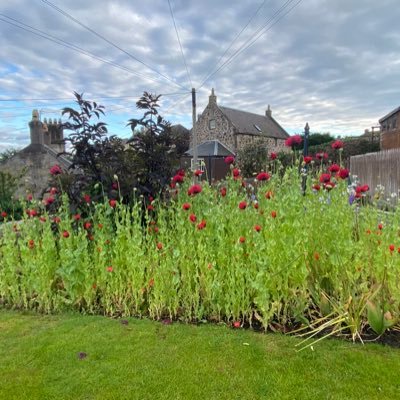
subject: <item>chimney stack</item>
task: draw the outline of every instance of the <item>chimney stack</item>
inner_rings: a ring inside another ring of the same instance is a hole
[[[266,116],[271,117],[272,117],[272,111],[270,107],[270,105],[268,105],[268,107],[265,113]]]
[[[209,104],[216,104],[217,102],[217,97],[216,97],[214,92],[214,88],[212,88],[211,95],[209,97]]]

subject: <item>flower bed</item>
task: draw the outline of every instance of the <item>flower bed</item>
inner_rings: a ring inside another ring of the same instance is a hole
[[[350,203],[347,180],[324,171],[315,165],[318,176],[313,181],[309,170],[306,195],[300,189],[298,168],[290,168],[282,175],[261,174],[254,182],[253,188],[243,184],[239,171],[232,166],[232,176],[215,188],[204,184],[190,185],[189,179],[174,180],[168,205],[152,199],[149,207],[142,207],[141,198],[132,206],[113,200],[95,204],[86,196],[78,213],[70,214],[66,196],[62,196],[62,204],[57,215],[48,215],[45,207],[29,198],[23,224],[4,224],[0,247],[0,301],[3,305],[49,312],[75,309],[87,313],[148,316],[157,319],[166,317],[188,321],[210,320],[215,321],[230,321],[238,326],[256,321],[264,327],[280,328],[302,324],[323,324],[337,331],[347,328],[356,339],[368,322],[379,334],[396,323],[400,308],[399,272],[400,264],[400,212],[383,213],[373,206],[361,204],[367,188],[358,185]]]

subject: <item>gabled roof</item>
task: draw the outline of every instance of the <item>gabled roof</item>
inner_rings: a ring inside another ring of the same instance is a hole
[[[198,157],[219,156],[229,156],[234,154],[230,149],[223,144],[217,140],[210,140],[204,142],[197,146]],[[193,157],[193,148],[188,150],[185,154]]]
[[[380,123],[389,118],[393,115],[400,111],[400,106],[398,107],[380,119],[379,122]]]
[[[265,116],[221,106],[217,106],[237,129],[238,133],[270,137],[280,139],[285,139],[290,136],[271,116]]]

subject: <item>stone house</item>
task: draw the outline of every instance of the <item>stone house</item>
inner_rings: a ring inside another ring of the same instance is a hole
[[[67,169],[72,164],[69,160],[59,154],[65,151],[65,147],[61,120],[52,119],[40,121],[38,110],[33,110],[32,114],[32,118],[28,125],[30,129],[30,144],[0,165],[0,170],[4,172],[8,172],[14,176],[18,176],[22,177],[16,195],[23,196],[28,192],[34,195],[34,197],[41,197],[43,193],[47,188],[49,179],[49,169],[57,163],[63,169]]]
[[[387,150],[396,148],[400,148],[400,107],[398,107],[380,119],[379,121],[381,133],[381,140],[380,144],[381,150]]]
[[[245,111],[238,110],[219,105],[217,103],[217,97],[212,89],[208,104],[202,113],[198,118],[195,126],[197,137],[197,143],[200,144],[209,140],[218,140],[235,154],[240,150],[248,146],[264,146],[269,153],[289,150],[284,145],[285,139],[290,136],[272,116],[272,112],[269,106],[264,115],[260,115]],[[190,147],[192,148],[193,139],[191,134]]]

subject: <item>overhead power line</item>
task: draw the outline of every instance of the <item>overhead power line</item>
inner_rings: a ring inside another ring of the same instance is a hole
[[[258,14],[268,0],[264,0],[261,4],[253,14],[242,29],[240,31],[234,38],[221,56],[218,60],[216,64],[209,70],[203,79],[203,80],[210,75],[215,68],[217,68],[220,63],[225,56],[232,47],[233,45],[250,24]]]
[[[80,47],[45,32],[6,15],[0,13],[0,20],[30,33],[43,38],[50,41],[74,51],[112,66],[130,73],[141,78],[158,83],[161,83],[161,81],[152,77],[139,73],[131,69],[109,60],[105,59],[94,54]]]
[[[297,0],[297,2],[293,5],[284,13],[279,16],[279,14],[290,6],[296,0],[287,0],[274,14],[265,25],[259,28],[255,34],[249,39],[238,49],[219,67],[213,72],[207,76],[201,84],[198,89],[204,86],[204,85],[209,79],[220,71],[229,64],[243,52],[253,45],[256,41],[266,33],[272,29],[275,25],[295,8],[302,0]]]
[[[76,100],[72,97],[59,97],[55,98],[18,98],[4,99],[0,99],[0,101],[5,102],[13,102],[34,101],[45,101],[66,100],[71,100],[71,102],[75,101]],[[121,99],[138,98],[138,96],[98,96],[92,95],[94,96],[90,96],[90,97],[98,99]],[[185,92],[165,93],[160,94],[163,96],[170,96],[179,95],[183,94],[190,93],[189,91]],[[24,106],[20,108],[25,108],[25,106]]]
[[[54,4],[47,0],[42,0],[42,2],[53,8],[55,10],[63,15],[77,24],[90,32],[104,41],[122,52],[128,56],[146,67],[172,83],[176,86],[180,87],[185,90],[188,90],[186,88],[169,77],[155,69],[129,52],[125,50],[113,42],[91,28],[84,24],[74,17]]]
[[[177,38],[180,48],[180,49],[184,64],[187,74],[190,85],[193,87],[192,81],[184,54],[183,49],[179,35],[172,8],[170,1],[171,0],[168,0],[168,3],[170,11],[174,26]]]

